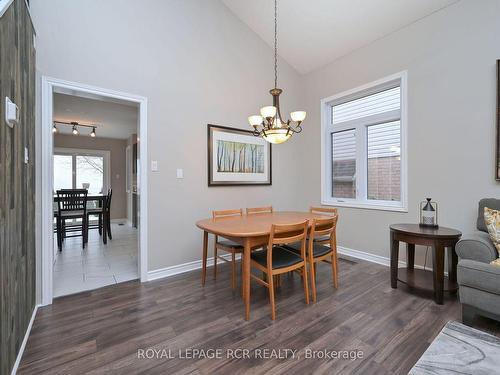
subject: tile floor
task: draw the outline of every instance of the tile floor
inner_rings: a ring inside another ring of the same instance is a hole
[[[103,244],[97,230],[90,230],[88,246],[82,250],[81,237],[69,238],[64,241],[62,252],[57,252],[53,275],[54,275],[54,297],[72,294],[87,290],[96,289],[108,285],[120,283],[138,278],[138,238],[137,229],[124,225],[112,224],[112,230],[113,240],[108,240],[107,245]]]

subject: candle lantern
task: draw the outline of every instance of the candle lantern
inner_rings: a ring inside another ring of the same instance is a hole
[[[437,203],[432,201],[431,198],[426,198],[426,201],[420,202],[420,226],[425,227],[434,228],[438,228],[438,207]]]

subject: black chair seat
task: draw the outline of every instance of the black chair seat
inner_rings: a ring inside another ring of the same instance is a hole
[[[222,246],[230,248],[234,248],[243,249],[243,245],[237,243],[233,241],[225,239],[221,240],[218,240],[217,243],[218,244]]]
[[[319,242],[328,241],[330,240],[330,236],[328,235],[324,236],[322,236],[316,237],[314,238],[314,242]]]
[[[272,253],[272,268],[275,269],[288,267],[300,263],[302,260],[302,258],[294,253],[287,251],[284,247],[278,246],[274,246]],[[258,263],[267,268],[267,249],[251,253],[251,258]]]
[[[313,242],[313,257],[319,257],[324,255],[330,252],[331,248],[327,246],[319,244]],[[293,252],[297,254],[300,254],[301,248],[301,242],[291,244],[283,246],[288,250]]]

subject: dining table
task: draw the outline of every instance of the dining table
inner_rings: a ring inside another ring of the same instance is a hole
[[[249,321],[250,317],[250,255],[252,251],[267,245],[269,238],[272,224],[290,224],[308,221],[309,229],[312,224],[312,219],[324,218],[329,216],[315,213],[295,211],[277,211],[273,212],[259,213],[254,214],[203,219],[196,222],[196,226],[203,231],[203,249],[202,272],[202,285],[205,285],[208,250],[208,235],[211,234],[220,236],[235,242],[243,246],[242,263],[243,270],[242,275],[243,293],[243,297],[245,309],[245,319]]]
[[[92,208],[105,207],[106,205],[107,194],[97,193],[91,193],[87,195],[87,207]],[[58,216],[58,206],[59,198],[55,193],[53,196],[53,207],[54,217]],[[107,229],[106,225],[102,225],[102,233],[103,243],[107,245]],[[103,212],[103,223],[105,223],[107,218],[104,215],[107,213]]]

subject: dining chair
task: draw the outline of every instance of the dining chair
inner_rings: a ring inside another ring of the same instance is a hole
[[[58,200],[57,229],[57,238],[59,251],[62,251],[62,244],[63,238],[82,236],[82,246],[84,249],[88,240],[87,203],[87,199],[88,191],[85,189],[61,189],[56,192]],[[73,225],[73,228],[77,227],[81,230],[81,234],[77,235],[67,235],[66,230],[66,220],[74,220],[77,219],[81,219],[81,224]]]
[[[302,276],[306,304],[309,304],[309,294],[306,261],[306,238],[308,227],[308,221],[291,224],[272,224],[267,249],[251,253],[251,266],[261,271],[268,277],[260,278],[253,273],[249,276],[268,288],[271,307],[271,316],[273,321],[276,317],[274,276],[278,276],[291,271],[299,271]],[[297,254],[286,249],[283,245],[295,243],[300,243],[300,252]]]
[[[100,235],[102,235],[104,224],[106,227],[107,236],[112,239],[110,220],[110,211],[112,195],[112,190],[113,189],[109,188],[104,203],[101,207],[87,207],[87,214],[88,230],[98,229]],[[98,220],[98,224],[90,224],[90,216],[97,216]]]
[[[220,239],[220,237],[216,235],[215,237],[214,250],[214,272],[213,277],[215,281],[217,274],[217,260],[220,259],[226,262],[231,262],[231,283],[232,289],[235,289],[236,285],[236,261],[235,257],[237,253],[242,253],[244,249],[242,245],[227,239]],[[212,211],[212,215],[213,219],[217,219],[227,217],[243,216],[243,209],[234,209],[232,210],[226,210]],[[223,257],[218,256],[218,250],[221,250],[231,254],[231,261],[228,260]]]
[[[265,207],[247,208],[246,209],[246,213],[247,215],[261,213],[272,213],[273,211],[273,207],[271,206],[267,206]]]
[[[315,236],[327,236],[329,239],[329,246],[310,240],[307,241],[307,262],[310,266],[312,298],[314,304],[316,301],[316,264],[320,262],[330,263],[332,268],[333,287],[338,288],[338,262],[336,242],[336,227],[338,219],[338,215],[328,218],[321,218],[312,219],[312,224],[310,232],[310,238],[318,238]],[[302,248],[301,249],[302,244],[298,242],[286,245],[285,248],[295,254],[301,254]]]
[[[318,214],[334,216],[338,216],[338,210],[337,208],[329,207],[315,207],[311,206],[309,211],[314,214],[314,213]],[[329,236],[316,236],[315,238],[314,236],[314,241],[319,244],[329,244],[330,240]]]

